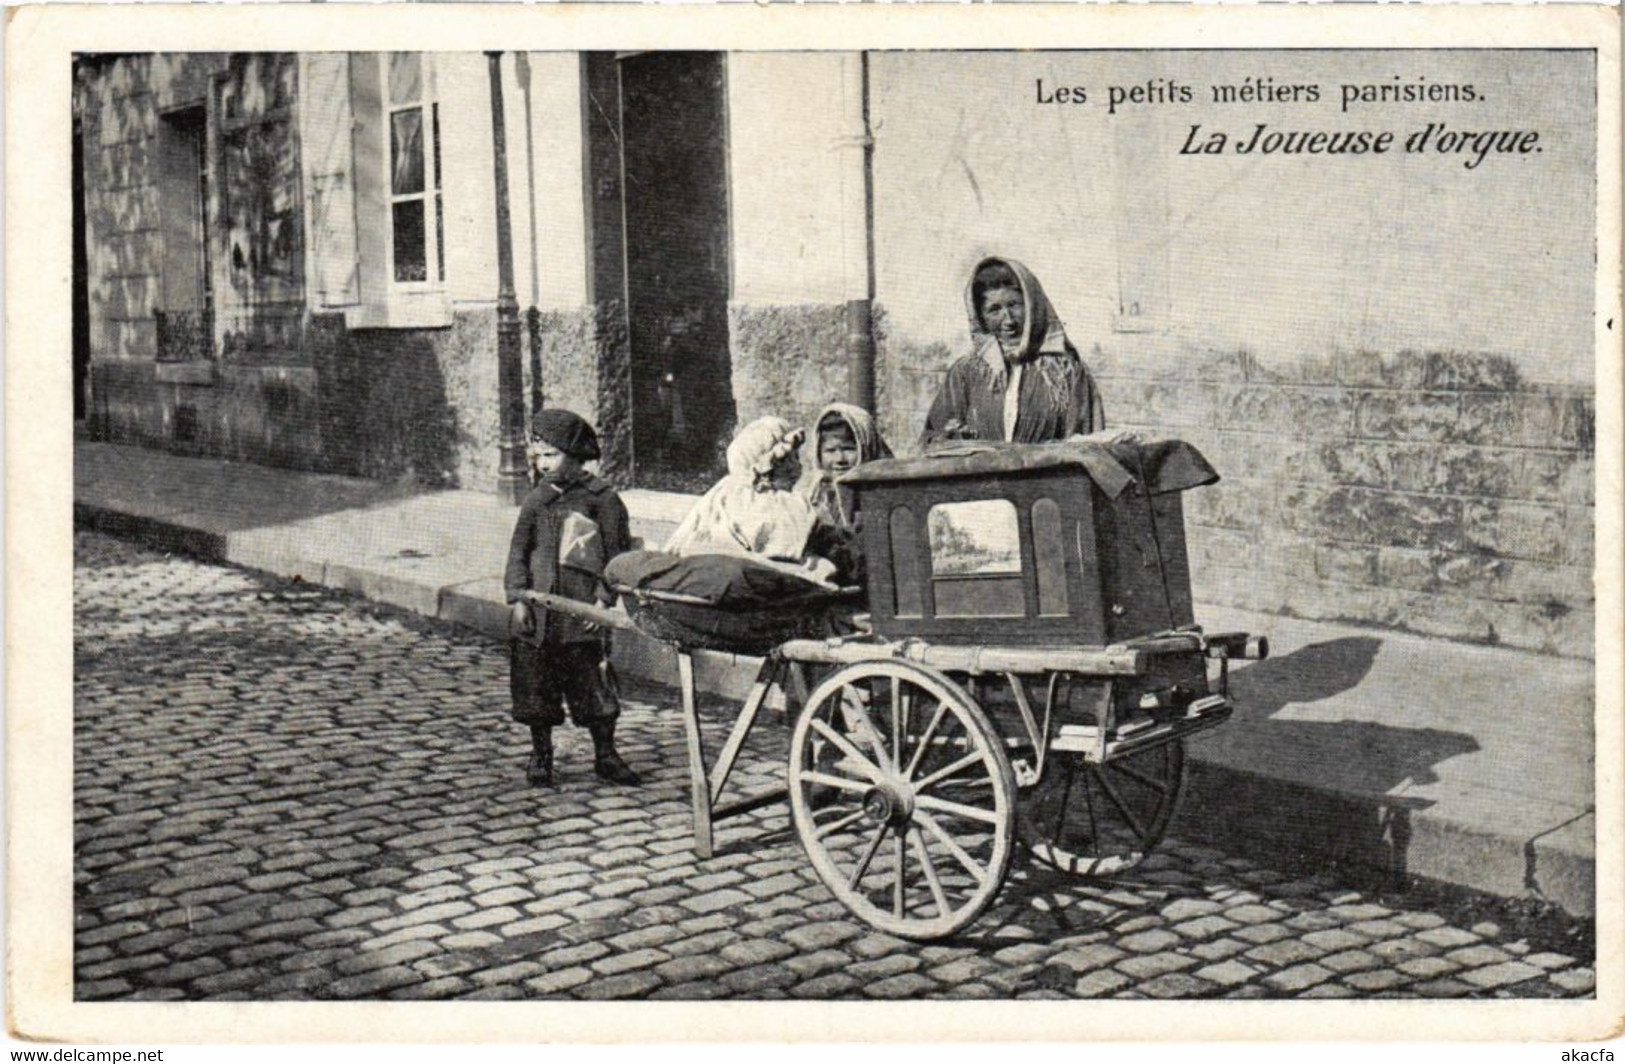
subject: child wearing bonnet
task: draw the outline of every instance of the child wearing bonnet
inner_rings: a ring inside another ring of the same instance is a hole
[[[831,584],[835,567],[826,559],[807,553],[808,541],[819,518],[805,494],[796,488],[803,472],[799,453],[806,433],[780,417],[762,417],[742,428],[727,449],[728,474],[702,497],[672,535],[666,549],[671,553],[687,556],[710,554],[745,555],[790,575],[827,585]]]

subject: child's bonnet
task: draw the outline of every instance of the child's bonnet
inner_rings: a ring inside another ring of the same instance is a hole
[[[827,580],[827,561],[805,558],[806,545],[817,518],[812,506],[801,492],[774,487],[773,469],[794,454],[805,440],[805,433],[777,417],[763,417],[744,427],[727,448],[728,474],[703,496],[676,530],[667,545],[668,552],[685,555],[744,553],[797,567],[799,574],[815,580]]]

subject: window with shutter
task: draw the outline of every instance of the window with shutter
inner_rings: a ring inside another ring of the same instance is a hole
[[[446,289],[445,227],[440,138],[440,104],[436,97],[434,56],[426,53],[357,53],[348,56],[356,281],[357,305],[344,307],[346,322],[350,328],[431,328],[451,325],[452,317]]]
[[[443,208],[438,103],[431,98],[429,57],[422,53],[390,53],[381,70],[386,82],[383,95],[387,117],[391,281],[399,285],[445,281]]]

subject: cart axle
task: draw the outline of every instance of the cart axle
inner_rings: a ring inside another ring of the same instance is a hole
[[[862,807],[867,819],[877,825],[883,824],[898,829],[904,828],[912,822],[914,810],[914,798],[912,789],[906,785],[899,786],[889,781],[870,788],[864,795]]]

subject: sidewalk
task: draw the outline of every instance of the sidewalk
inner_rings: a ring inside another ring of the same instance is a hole
[[[1334,865],[1352,875],[1403,873],[1507,897],[1540,897],[1577,916],[1594,914],[1593,665],[1582,661],[1197,605],[1198,620],[1211,629],[1240,628],[1269,635],[1273,657],[1235,671],[1236,714],[1230,723],[1191,742],[1186,794],[1172,832],[1257,854]],[[516,510],[481,492],[437,492],[75,440],[75,525],[139,539],[151,545],[331,586],[502,637],[505,625],[501,575]],[[635,490],[624,493],[636,535],[660,544],[692,501],[684,496]],[[617,663],[624,673],[673,684],[677,671],[670,650],[633,634],[617,637]],[[702,688],[738,698],[755,672],[754,660],[705,653],[695,659]]]

